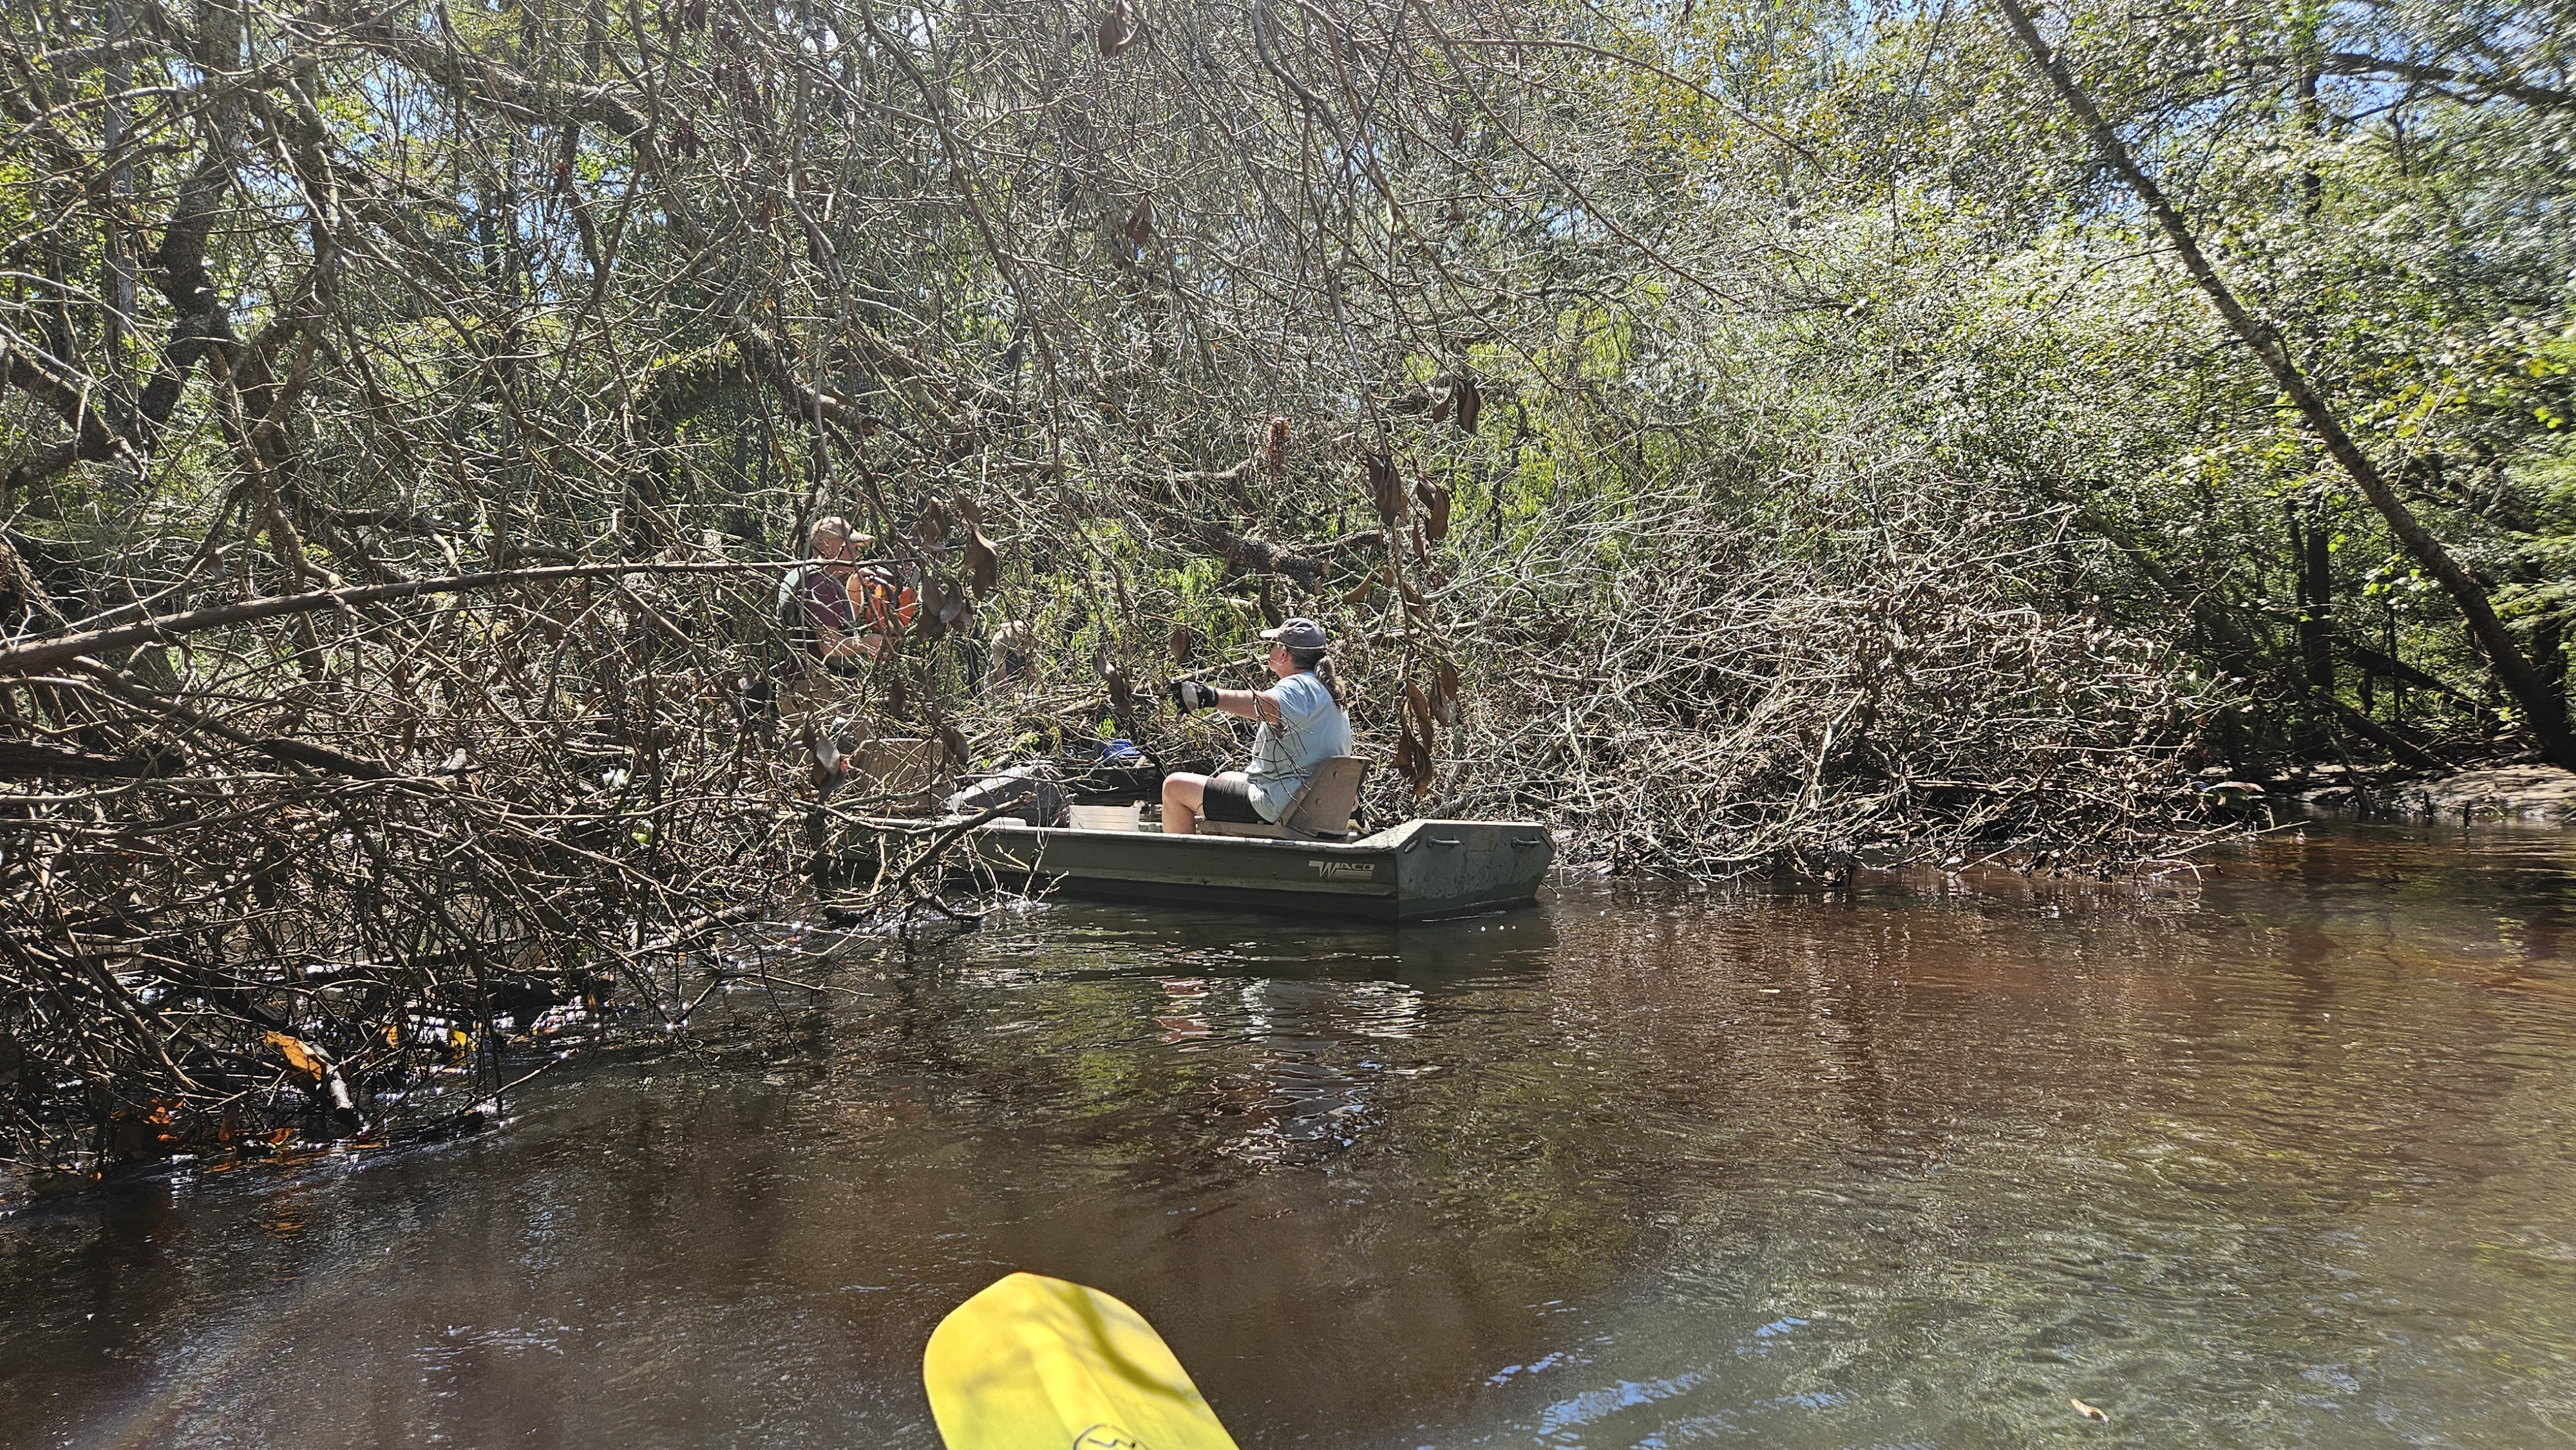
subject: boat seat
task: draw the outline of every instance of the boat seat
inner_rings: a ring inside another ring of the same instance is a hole
[[[1266,839],[1345,840],[1353,834],[1352,818],[1357,808],[1360,790],[1372,763],[1360,756],[1340,756],[1324,759],[1293,796],[1276,824],[1244,824],[1200,819],[1195,829],[1202,834]]]

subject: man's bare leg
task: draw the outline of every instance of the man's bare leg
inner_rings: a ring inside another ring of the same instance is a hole
[[[1204,813],[1204,791],[1209,777],[1193,773],[1178,772],[1165,776],[1162,787],[1163,817],[1163,834],[1194,834],[1197,821]]]

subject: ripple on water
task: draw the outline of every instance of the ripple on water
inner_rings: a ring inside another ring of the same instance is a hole
[[[2566,1443],[2576,1409],[2576,1035],[2575,896],[2562,839],[2319,831],[2157,886],[1977,874],[1820,901],[1570,887],[1549,910],[1406,930],[1053,904],[911,959],[893,950],[849,968],[856,995],[778,1041],[751,992],[705,1058],[597,1056],[532,1085],[507,1131],[431,1153],[150,1185],[0,1222],[0,1443],[685,1445],[931,1443],[916,1376],[921,1342],[945,1308],[1012,1267],[1059,1273],[1110,1288],[1153,1318],[1244,1444],[1846,1447],[2076,1442],[2335,1447]]]

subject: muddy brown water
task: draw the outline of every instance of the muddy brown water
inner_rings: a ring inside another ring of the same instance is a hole
[[[924,1338],[948,1307],[1013,1268],[1064,1275],[1118,1293],[1153,1320],[1244,1446],[2540,1446],[2576,1444],[2576,854],[2565,836],[2336,828],[2213,855],[2214,874],[2133,885],[1999,875],[1875,884],[1846,899],[1759,899],[1569,886],[1541,910],[1403,930],[1057,904],[917,959],[853,967],[857,996],[690,1059],[645,1048],[601,1050],[524,1089],[506,1128],[448,1146],[173,1179],[20,1208],[0,1222],[0,1442],[10,1446],[936,1446],[917,1372]]]

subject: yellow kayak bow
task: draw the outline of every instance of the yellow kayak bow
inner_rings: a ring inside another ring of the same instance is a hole
[[[936,1422],[948,1450],[1238,1450],[1169,1348],[1140,1314],[1109,1294],[1058,1279],[1016,1272],[989,1286],[950,1313],[933,1332],[925,1351],[922,1373]]]

